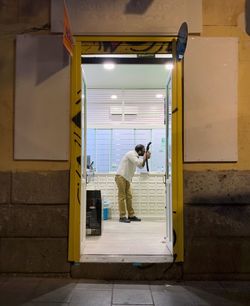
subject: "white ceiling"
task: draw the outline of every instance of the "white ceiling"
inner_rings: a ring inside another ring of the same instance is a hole
[[[106,70],[103,68],[103,64],[83,64],[82,68],[84,72],[87,86],[87,88],[100,89],[161,89],[165,88],[166,82],[169,77],[169,72],[163,64],[117,64],[113,70]]]

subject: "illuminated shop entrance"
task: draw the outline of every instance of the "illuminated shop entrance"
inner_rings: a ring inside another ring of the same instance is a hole
[[[69,259],[78,262],[168,262],[183,260],[182,171],[182,137],[181,62],[177,61],[172,51],[176,38],[160,38],[164,41],[146,41],[142,38],[137,38],[140,42],[124,41],[109,42],[97,41],[86,41],[87,38],[78,38],[73,62],[72,85],[72,151],[71,186]],[[117,200],[117,189],[114,178],[121,157],[139,143],[145,144],[152,142],[151,148],[152,156],[149,161],[149,171],[145,169],[138,171],[133,178],[132,189],[135,214],[142,218],[142,222],[120,223]],[[96,226],[89,225],[90,216],[89,207],[89,196],[96,191],[102,207],[98,213],[93,206],[91,213],[95,214],[101,225],[101,231],[96,230]],[[114,71],[105,71],[102,66],[106,60],[116,63]],[[168,70],[165,65],[174,67]]]

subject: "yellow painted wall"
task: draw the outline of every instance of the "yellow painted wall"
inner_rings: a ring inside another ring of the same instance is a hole
[[[218,163],[196,164],[184,164],[184,170],[227,170],[231,169],[240,170],[250,170],[250,85],[250,36],[247,35],[245,31],[244,18],[244,12],[245,0],[203,0],[203,31],[201,36],[212,37],[239,37],[239,57],[238,92],[238,163]]]
[[[14,171],[37,170],[64,170],[69,169],[69,162],[24,161],[15,161],[13,160],[14,116],[14,108],[15,64],[15,35],[26,32],[29,33],[45,33],[49,31],[32,32],[34,27],[40,28],[42,26],[50,22],[50,0],[37,0],[35,1],[5,1],[1,3],[0,12],[0,90],[0,171]]]
[[[0,41],[1,45],[0,52],[0,157],[0,171],[48,170],[64,170],[69,169],[69,162],[25,161],[13,161],[13,128],[14,124],[13,120],[14,110],[14,88],[15,48],[15,35],[19,34],[25,30],[35,26],[38,27],[49,22],[49,14],[50,0],[37,0],[35,1],[30,1],[32,10],[28,11],[20,1],[18,6],[16,1],[8,1],[1,7],[0,16]],[[229,169],[244,170],[250,170],[250,87],[249,83],[250,77],[250,37],[244,32],[244,0],[203,0],[203,29],[202,36],[220,37],[225,37],[230,36],[239,37],[239,81],[238,110],[239,118],[238,129],[239,159],[238,163],[208,164],[184,164],[184,170],[225,170]]]

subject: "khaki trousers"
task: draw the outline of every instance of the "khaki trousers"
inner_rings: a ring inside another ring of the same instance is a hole
[[[117,185],[118,189],[118,201],[119,207],[120,217],[125,217],[126,215],[126,208],[128,212],[128,217],[130,217],[134,216],[134,211],[132,205],[132,195],[131,191],[130,184],[125,178],[119,175],[116,175],[115,177],[115,181]],[[126,205],[125,207],[125,203],[126,201]]]

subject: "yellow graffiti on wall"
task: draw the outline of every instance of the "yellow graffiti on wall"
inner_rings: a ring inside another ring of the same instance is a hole
[[[133,54],[131,53],[140,54],[172,54],[172,44],[168,42],[122,42],[118,41],[108,42],[100,41],[102,42],[89,42],[85,41],[87,42],[82,42],[81,47],[83,54]]]

